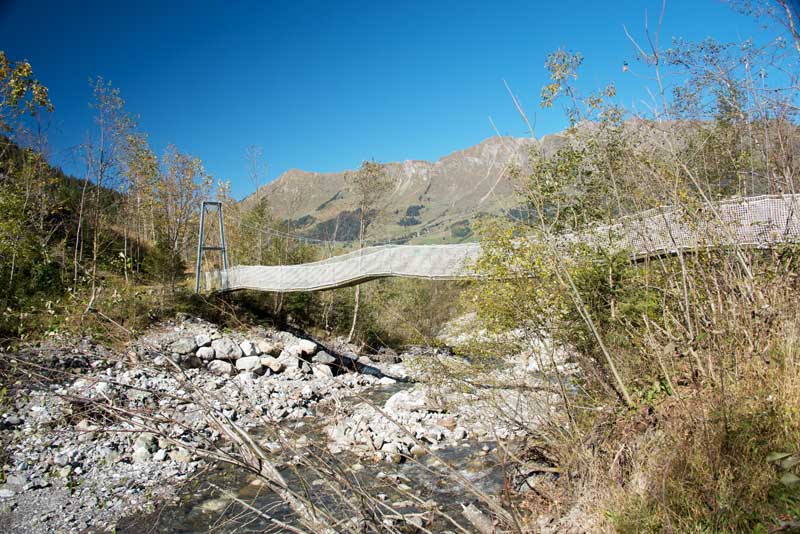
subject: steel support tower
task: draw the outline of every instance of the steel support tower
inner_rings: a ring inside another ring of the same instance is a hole
[[[222,202],[218,201],[202,201],[201,209],[196,266],[195,293],[199,293],[200,287],[202,256],[205,251],[220,251],[222,260],[222,276],[221,283],[222,289],[225,289],[228,271],[228,266],[226,245],[222,207]],[[205,246],[205,225],[206,213],[211,209],[216,208],[218,217],[220,237],[220,246]]]

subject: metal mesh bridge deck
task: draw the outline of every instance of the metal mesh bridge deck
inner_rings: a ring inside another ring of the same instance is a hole
[[[685,209],[668,207],[657,208],[622,218],[612,225],[595,227],[578,236],[568,235],[561,239],[614,246],[629,250],[635,259],[675,254],[679,251],[690,251],[738,245],[747,247],[768,248],[784,243],[800,242],[800,194],[762,196],[727,200],[705,205],[687,216]],[[344,287],[383,277],[405,277],[431,279],[455,279],[476,277],[470,266],[482,254],[479,243],[442,245],[386,245],[366,248],[317,262],[294,265],[268,266],[236,266],[223,273],[206,273],[207,288],[226,291],[250,289],[272,292],[307,292]]]

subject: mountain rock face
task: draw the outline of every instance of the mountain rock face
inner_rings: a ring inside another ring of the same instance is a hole
[[[417,243],[439,243],[468,240],[471,236],[471,223],[482,216],[508,214],[519,204],[508,170],[514,165],[523,165],[532,150],[553,151],[560,141],[560,136],[548,136],[539,141],[530,138],[492,137],[472,147],[451,153],[435,162],[415,160],[387,163],[385,168],[393,185],[378,205],[367,238],[405,241]],[[316,173],[292,169],[259,190],[259,197],[265,198],[276,216],[292,222],[292,231],[319,239],[344,241],[356,239],[358,231],[358,213],[354,211],[355,199],[347,187],[346,176],[349,171],[333,173]],[[254,195],[243,200],[245,207],[254,202]]]

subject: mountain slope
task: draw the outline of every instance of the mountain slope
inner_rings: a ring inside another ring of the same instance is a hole
[[[531,138],[491,137],[472,147],[452,153],[434,162],[411,160],[386,164],[386,171],[393,185],[381,201],[379,213],[369,230],[369,239],[398,239],[413,242],[449,242],[463,240],[470,235],[470,222],[483,215],[506,213],[518,204],[508,172],[510,165],[524,163],[531,149],[541,148],[548,152],[559,142],[559,136],[548,136],[540,142]],[[293,221],[294,232],[325,240],[351,240],[357,237],[357,213],[353,212],[355,200],[347,188],[346,177],[348,171],[333,173],[316,173],[292,169],[259,190],[259,198],[266,198],[276,216]],[[242,201],[245,207],[253,204],[255,196],[251,196]]]

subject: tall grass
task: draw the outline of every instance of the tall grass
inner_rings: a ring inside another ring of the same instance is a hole
[[[561,475],[555,480],[541,476],[542,491],[529,501],[533,514],[554,514],[565,530],[578,514],[599,529],[627,532],[720,532],[765,531],[800,524],[799,489],[796,468],[800,434],[798,406],[798,247],[789,245],[763,252],[731,244],[714,204],[718,199],[797,191],[799,132],[797,124],[798,56],[779,39],[762,43],[676,42],[667,50],[658,49],[658,31],[646,30],[645,47],[632,39],[640,61],[636,67],[652,74],[654,99],[648,114],[635,113],[616,104],[614,86],[583,95],[575,84],[583,57],[560,49],[545,62],[552,81],[542,91],[544,107],[562,101],[572,125],[553,155],[534,149],[526,166],[512,171],[534,217],[529,225],[494,224],[483,227],[484,254],[477,265],[486,278],[471,294],[485,327],[496,334],[515,327],[525,334],[514,339],[514,348],[556,346],[582,367],[580,381],[563,375],[563,409],[529,434],[530,454],[549,459]],[[560,238],[566,233],[581,235],[628,214],[664,206],[680,209],[684,224],[703,233],[711,220],[721,231],[702,234],[705,249],[634,260],[610,238],[610,245],[571,245]]]

